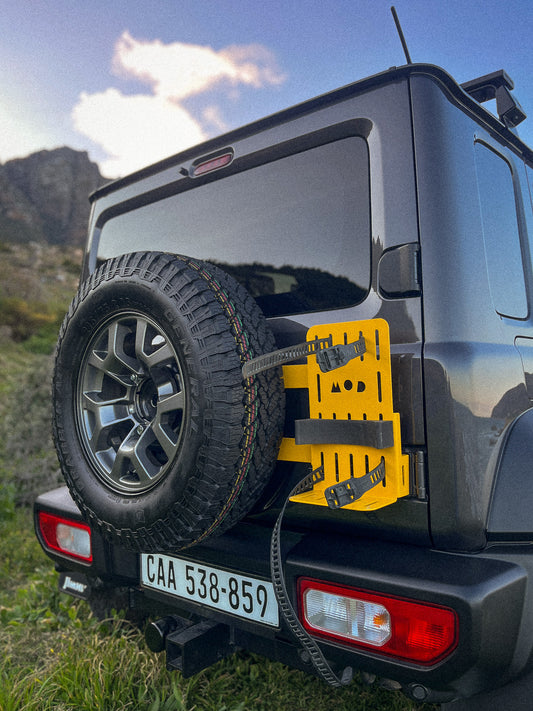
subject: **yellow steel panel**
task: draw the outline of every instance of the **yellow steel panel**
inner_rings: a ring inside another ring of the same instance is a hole
[[[307,388],[308,384],[307,365],[291,365],[289,366],[282,366],[284,383],[286,388]]]
[[[294,438],[283,438],[280,447],[278,455],[278,460],[287,461],[292,461],[311,462],[311,452],[310,445],[296,445]]]
[[[389,505],[409,492],[408,469],[408,456],[402,454],[399,416],[393,409],[389,330],[387,322],[381,319],[321,325],[308,330],[307,341],[330,336],[334,345],[352,344],[363,336],[367,352],[348,361],[345,365],[325,373],[321,371],[315,355],[307,357],[307,366],[283,366],[286,387],[303,387],[303,369],[306,370],[311,419],[336,420],[383,420],[393,422],[394,445],[383,450],[361,445],[345,444],[296,445],[293,440],[283,440],[279,459],[310,462],[312,469],[324,468],[324,481],[314,485],[314,490],[293,496],[292,501],[327,506],[325,492],[329,487],[352,478],[362,477],[385,461],[385,479],[351,503],[346,504],[343,508],[362,510],[373,510]]]

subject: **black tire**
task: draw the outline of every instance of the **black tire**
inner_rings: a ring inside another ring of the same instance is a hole
[[[274,350],[275,344],[264,317],[253,299],[235,280],[216,266],[183,257],[155,252],[141,252],[114,258],[103,264],[80,287],[61,328],[56,355],[53,389],[53,435],[60,463],[71,494],[88,521],[104,535],[132,550],[153,551],[185,548],[227,529],[244,516],[258,499],[275,466],[284,417],[284,397],[279,371],[271,370],[243,382],[241,365],[253,357]]]

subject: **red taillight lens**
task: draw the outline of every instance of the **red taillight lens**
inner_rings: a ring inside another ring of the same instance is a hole
[[[300,617],[305,628],[314,635],[378,653],[425,665],[435,664],[453,651],[457,644],[458,634],[458,622],[456,613],[451,608],[389,596],[308,579],[301,579],[298,584]]]
[[[233,153],[229,152],[221,155],[198,164],[193,167],[192,173],[193,177],[198,177],[212,171],[217,170],[229,164],[233,159]]]
[[[75,559],[90,563],[92,559],[91,532],[88,525],[45,512],[41,511],[38,514],[38,523],[44,544],[50,549]]]

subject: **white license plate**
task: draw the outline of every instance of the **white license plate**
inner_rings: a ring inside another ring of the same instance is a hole
[[[224,611],[240,617],[273,626],[279,626],[279,611],[272,584],[269,582],[163,554],[141,554],[141,584],[146,587],[158,590],[186,600],[191,600],[215,609]]]

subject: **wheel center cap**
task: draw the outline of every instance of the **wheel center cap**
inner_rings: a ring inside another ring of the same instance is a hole
[[[150,421],[153,420],[157,412],[158,394],[155,384],[152,379],[146,379],[140,383],[136,390],[135,397],[135,408],[141,419]]]

